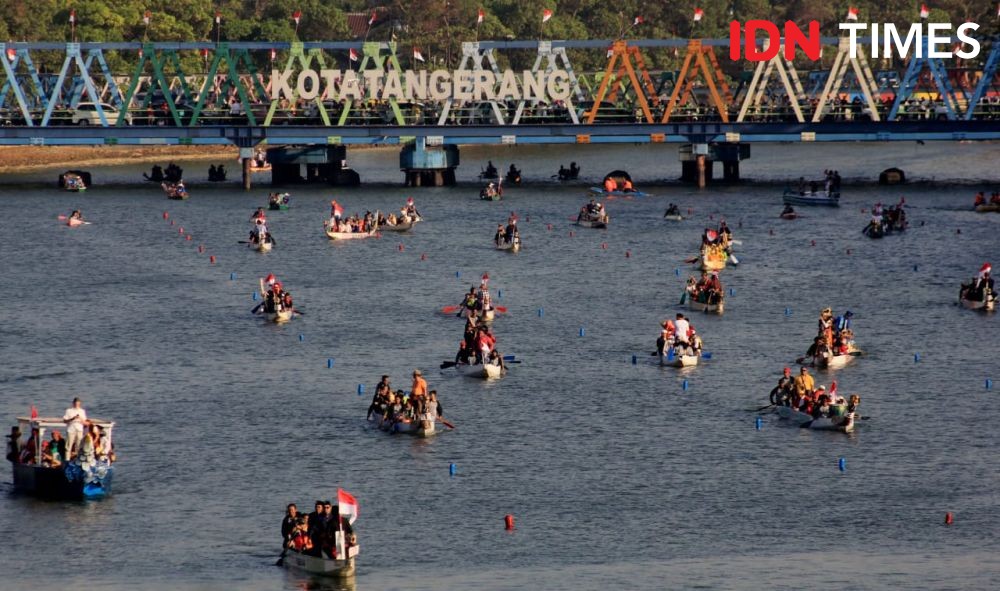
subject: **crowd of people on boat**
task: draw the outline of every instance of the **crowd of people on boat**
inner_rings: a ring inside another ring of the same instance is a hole
[[[668,356],[673,357],[684,355],[689,356],[700,356],[703,347],[703,343],[690,320],[681,313],[677,313],[674,320],[667,319],[661,323],[661,331],[656,343],[658,357]]]
[[[977,302],[989,302],[997,299],[994,287],[994,281],[991,275],[992,268],[990,263],[986,262],[982,266],[976,276],[971,279],[968,283],[962,283],[960,290],[960,299]]]
[[[463,316],[477,320],[486,320],[490,314],[495,312],[495,311],[488,285],[489,278],[488,273],[484,273],[481,279],[478,289],[473,285],[460,303],[457,316]]]
[[[473,316],[466,319],[462,340],[454,361],[455,365],[492,365],[499,366],[502,372],[505,368],[504,359],[496,347],[497,339],[490,328],[486,323],[478,321]]]
[[[895,232],[904,231],[908,226],[905,209],[904,210],[905,199],[901,199],[899,204],[886,207],[881,203],[877,203],[872,207],[871,214],[871,219],[868,225],[864,228],[863,233],[871,237],[878,237]]]
[[[682,215],[679,206],[673,203],[670,203],[667,209],[664,214],[664,218],[673,217],[681,217]]]
[[[816,195],[820,193],[821,187],[823,192],[827,196],[835,194],[839,194],[841,187],[841,177],[838,170],[824,170],[824,180],[820,180],[806,181],[805,177],[800,177],[798,187],[798,191],[799,195]]]
[[[436,390],[428,390],[428,385],[420,369],[415,369],[412,375],[413,379],[409,395],[402,388],[393,391],[389,375],[383,375],[375,388],[373,398],[367,412],[367,420],[378,420],[382,429],[392,432],[396,423],[411,423],[419,421],[428,427],[436,421],[444,419],[443,409],[439,400]]]
[[[411,196],[404,206],[400,208],[400,212],[398,215],[390,212],[387,216],[379,213],[377,221],[378,226],[395,226],[401,224],[405,224],[418,222],[422,220],[422,216],[416,208],[414,200]]]
[[[251,245],[258,245],[263,242],[270,242],[272,246],[276,245],[272,235],[267,227],[266,213],[263,207],[258,207],[253,213],[250,219],[251,229],[249,235],[249,241]]]
[[[576,162],[571,162],[569,168],[564,167],[561,163],[557,176],[560,181],[573,180],[577,179],[580,172],[580,168]]]
[[[696,302],[712,305],[717,305],[723,301],[724,297],[724,291],[720,280],[718,271],[709,272],[703,271],[700,278],[690,277],[687,281],[686,287],[687,297]]]
[[[497,247],[505,245],[520,245],[520,237],[517,222],[518,218],[512,211],[508,218],[506,226],[503,224],[498,224],[494,238],[494,242]]]
[[[976,194],[974,201],[974,206],[977,207],[989,204],[992,205],[1000,206],[1000,192],[992,192],[988,200],[987,199],[984,192],[981,191]]]
[[[290,292],[284,290],[281,282],[276,278],[274,274],[268,274],[263,283],[264,287],[263,301],[258,306],[254,308],[253,313],[261,313],[274,314],[294,309],[294,303]]]
[[[854,314],[849,310],[834,319],[831,308],[827,307],[821,311],[818,321],[818,333],[806,353],[806,358],[812,358],[815,365],[820,359],[828,359],[834,356],[848,355],[855,351],[854,334],[850,324]]]
[[[80,398],[74,398],[71,407],[67,408],[62,418],[66,431],[66,437],[58,429],[51,429],[49,439],[42,441],[39,427],[33,427],[25,440],[21,441],[22,434],[19,426],[13,426],[8,438],[6,459],[14,463],[51,468],[58,468],[71,463],[83,466],[92,466],[100,462],[114,463],[115,453],[111,439],[105,428],[89,420]]]
[[[74,192],[82,191],[88,189],[83,179],[79,174],[68,172],[63,175],[63,183],[64,187],[67,191]]]
[[[581,209],[578,215],[577,221],[606,222],[607,220],[607,214],[604,205],[596,200],[596,198],[591,197],[588,203],[581,207]]]
[[[375,215],[370,211],[366,211],[364,216],[360,216],[356,213],[345,219],[342,217],[343,213],[343,207],[335,200],[331,200],[331,216],[326,225],[328,229],[333,232],[344,233],[369,233],[374,231],[377,227],[378,221]]]
[[[290,194],[288,193],[270,192],[268,198],[268,205],[271,210],[279,209],[283,206],[287,207],[290,202]]]
[[[339,507],[336,511],[331,500],[322,501],[316,500],[314,511],[308,514],[300,513],[295,504],[288,504],[281,528],[283,547],[309,556],[342,559],[346,558],[337,555],[337,533],[344,535],[345,548],[356,545],[358,540],[348,517],[340,514]]]
[[[716,263],[724,262],[728,259],[733,258],[732,248],[733,244],[732,233],[725,220],[720,220],[719,224],[717,229],[707,228],[702,233],[700,251],[704,260],[709,262]]]
[[[811,416],[815,419],[823,417],[835,417],[846,416],[857,411],[861,400],[859,395],[853,394],[847,399],[837,393],[837,381],[832,382],[830,391],[823,385],[816,386],[814,378],[809,373],[808,368],[803,366],[800,370],[800,375],[793,378],[789,367],[783,368],[783,374],[776,386],[770,393],[770,401],[772,405],[788,407]]]
[[[620,180],[611,176],[609,176],[604,179],[603,186],[604,191],[609,194],[614,192],[631,193],[636,191],[630,178],[626,177],[620,177]]]
[[[501,185],[493,181],[489,181],[487,185],[480,190],[480,199],[485,200],[494,200],[503,195],[503,190]]]

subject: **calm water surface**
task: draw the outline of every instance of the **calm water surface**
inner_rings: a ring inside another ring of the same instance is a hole
[[[155,185],[128,185],[142,167],[93,168],[97,186],[80,196],[50,189],[56,171],[6,176],[0,191],[4,236],[0,252],[7,293],[0,332],[0,417],[11,418],[36,405],[44,415],[59,413],[78,395],[92,415],[116,419],[119,460],[113,498],[82,504],[42,502],[10,494],[0,497],[0,589],[62,589],[74,582],[105,589],[335,589],[339,585],[309,580],[275,568],[284,503],[333,498],[339,485],[361,501],[358,589],[991,589],[1000,573],[997,391],[984,388],[987,377],[1000,384],[998,319],[956,307],[958,284],[987,260],[1000,263],[1000,215],[972,214],[970,179],[995,178],[1000,148],[994,145],[913,146],[892,148],[757,146],[743,173],[766,182],[837,167],[846,178],[870,179],[892,164],[933,182],[901,189],[851,185],[837,211],[802,208],[803,220],[779,221],[781,187],[766,184],[699,191],[661,184],[679,171],[673,150],[462,149],[464,187],[410,191],[388,184],[399,181],[396,152],[352,152],[352,163],[372,185],[346,191],[294,188],[292,209],[268,215],[279,247],[264,256],[243,247],[248,216],[268,191],[194,184],[190,202],[169,202]],[[805,352],[824,306],[853,311],[858,343],[869,354],[834,375],[819,372],[816,381],[862,395],[865,420],[853,436],[798,430],[767,414],[759,432],[753,422],[783,367]],[[694,316],[712,359],[683,373],[650,364],[659,321],[674,314],[702,229],[724,216],[737,233],[741,265],[721,276],[730,296],[725,317]],[[499,382],[485,383],[438,372],[461,338],[462,321],[439,314],[487,271],[506,314],[495,323],[501,351],[524,360]],[[424,442],[370,430],[363,419],[370,392],[382,372],[407,389],[411,370],[421,367],[457,429]],[[569,220],[585,200],[584,187],[542,182],[574,158],[592,181],[611,168],[627,168],[654,197],[606,202],[613,221],[609,231],[576,229]],[[320,228],[333,195],[350,211],[395,210],[412,193],[427,221],[410,233],[345,244],[330,244]],[[248,315],[259,277],[276,272],[306,314],[284,326],[267,325]],[[503,169],[513,157],[535,185],[509,189],[505,202],[480,203],[471,179],[489,156]],[[876,242],[860,235],[872,202],[894,203],[905,192],[913,229]],[[511,210],[518,211],[525,248],[517,255],[491,250],[492,232]],[[69,230],[54,218],[79,206],[94,225]],[[660,219],[669,201],[691,210],[692,219],[673,224]],[[506,513],[516,516],[516,531],[502,529]]]

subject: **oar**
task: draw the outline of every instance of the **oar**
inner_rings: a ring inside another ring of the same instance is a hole
[[[505,314],[508,310],[507,307],[503,306],[494,306],[495,310]]]
[[[460,310],[461,307],[457,305],[449,305],[451,306],[446,306],[441,309],[441,312],[445,314],[450,314],[459,310]]]
[[[707,360],[712,358],[712,353],[710,352],[702,352],[702,358]]]
[[[445,361],[440,364],[440,369],[444,369],[452,367],[459,365],[455,362]]]
[[[287,548],[285,549],[284,549],[282,553],[278,559],[275,564],[275,566],[283,566],[283,562],[284,558],[285,557],[287,552]]]
[[[740,240],[732,240],[731,243],[738,246],[742,246],[743,244],[744,243]]]
[[[768,408],[775,406],[775,405],[776,404],[772,403],[771,404],[764,406],[752,411],[753,412],[759,412]]]
[[[680,297],[679,305],[684,305],[688,294],[687,290],[685,290],[682,294],[681,299]]]
[[[699,259],[701,257],[692,257],[694,258],[687,259],[683,261],[683,262],[687,264],[691,264],[696,263]]]
[[[455,429],[455,427],[452,423],[441,417],[437,417],[440,422],[442,423],[450,429]]]
[[[241,240],[236,242],[239,244],[251,244],[251,242],[249,241],[248,241]]]
[[[304,317],[305,313],[297,309],[293,309],[293,314],[296,314]]]
[[[739,265],[739,261],[735,255],[730,253],[730,255],[729,256],[733,265]]]
[[[516,357],[515,355],[506,355],[501,358],[505,361],[511,362],[515,361]]]
[[[263,302],[262,303],[256,306],[251,310],[251,314],[259,314],[261,309],[265,306]]]

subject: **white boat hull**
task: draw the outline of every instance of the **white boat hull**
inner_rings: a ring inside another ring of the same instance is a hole
[[[695,355],[677,355],[671,356],[667,354],[660,356],[660,364],[663,366],[675,367],[679,368],[697,366],[699,361],[699,356]]]
[[[822,417],[814,419],[811,415],[799,411],[790,407],[783,406],[779,406],[777,412],[780,418],[792,421],[796,424],[810,429],[836,431],[848,433],[854,431],[855,419],[853,413],[847,413],[843,415],[828,417]]]
[[[273,242],[266,240],[256,243],[250,243],[250,248],[263,253],[270,252],[273,247]]]
[[[402,421],[393,423],[380,416],[373,416],[368,420],[377,428],[385,432],[405,434],[421,437],[431,437],[437,433],[435,421],[425,420]]]
[[[460,364],[455,366],[457,372],[465,376],[482,379],[495,379],[500,378],[502,374],[502,370],[500,366],[495,364],[475,365]]]
[[[348,552],[350,556],[347,560],[330,559],[323,557],[308,556],[291,549],[287,550],[281,563],[289,569],[312,574],[344,578],[353,576],[355,572],[355,559],[359,550],[358,546],[352,546]]]
[[[665,220],[676,221],[681,221],[684,219],[682,215],[678,214],[674,215],[665,215],[664,218]]]
[[[411,230],[415,224],[422,221],[418,219],[405,222],[399,222],[394,225],[387,224],[380,226],[380,230],[386,231],[401,232]]]
[[[294,314],[294,309],[289,309],[269,313],[265,313],[267,320],[271,322],[280,323],[286,322],[291,320]]]
[[[960,304],[967,309],[976,310],[991,311],[995,310],[996,298],[992,297],[988,300],[974,300],[960,299]]]
[[[605,217],[596,219],[590,218],[578,218],[575,224],[581,227],[602,229],[607,227],[609,220],[609,216],[603,216]]]
[[[375,229],[368,232],[334,232],[328,228],[324,231],[330,240],[353,240],[369,238],[375,235],[376,231]]]
[[[802,193],[788,190],[783,194],[783,200],[785,204],[802,205],[839,206],[840,192],[832,192],[829,196],[823,191],[819,191],[815,193],[809,192]]]
[[[515,252],[513,253],[519,252],[521,245],[520,240],[515,242],[502,242],[495,245],[496,250]]]
[[[837,355],[825,357],[820,357],[815,360],[815,365],[821,369],[840,369],[846,366],[854,359],[853,355],[848,354],[846,355]]]
[[[697,312],[712,313],[722,315],[724,312],[724,307],[725,303],[724,299],[719,301],[717,304],[711,304],[698,302],[689,296],[687,300],[688,309]]]

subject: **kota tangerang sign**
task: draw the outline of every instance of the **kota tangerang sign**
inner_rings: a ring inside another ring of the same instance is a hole
[[[271,95],[278,98],[313,100],[319,98],[334,100],[348,99],[355,100],[375,99],[420,100],[444,100],[451,99],[467,101],[514,100],[536,100],[546,102],[563,101],[570,98],[572,90],[568,72],[561,70],[516,73],[509,69],[496,74],[488,70],[446,70],[396,71],[368,70],[361,72],[331,69],[275,70],[271,73]]]

